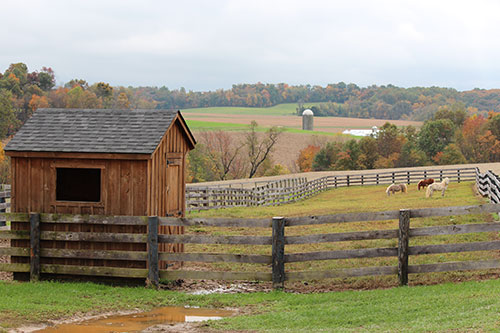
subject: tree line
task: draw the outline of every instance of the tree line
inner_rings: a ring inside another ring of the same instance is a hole
[[[356,170],[433,165],[440,165],[493,162],[500,161],[500,113],[490,112],[486,117],[480,114],[469,115],[464,108],[456,107],[452,108],[442,108],[418,130],[412,126],[401,128],[388,122],[383,125],[377,133],[364,137],[359,140],[353,139],[343,142],[329,142],[323,145],[310,145],[301,151],[296,163],[301,171],[346,170]]]
[[[305,108],[312,108],[316,116],[339,116],[363,118],[423,120],[431,119],[439,109],[458,105],[463,108],[470,114],[480,114],[486,117],[489,111],[500,112],[500,89],[477,89],[460,92],[452,88],[430,87],[401,88],[393,85],[371,86],[362,88],[352,83],[347,84],[343,82],[328,84],[324,87],[317,85],[289,85],[285,83],[271,84],[258,83],[252,84],[235,84],[229,89],[218,89],[214,91],[188,91],[184,88],[172,89],[165,87],[114,87],[104,81],[90,84],[83,79],[74,79],[60,86],[56,86],[54,70],[47,67],[30,72],[24,63],[16,63],[10,65],[0,76],[0,140],[12,134],[26,121],[37,108],[46,107],[79,108],[113,108],[132,109],[139,108],[178,109],[222,106],[267,107],[283,103],[298,103],[297,113],[301,113]]]

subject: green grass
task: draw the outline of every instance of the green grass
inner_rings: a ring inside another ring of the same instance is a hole
[[[342,187],[328,190],[309,199],[279,206],[255,207],[239,207],[188,213],[188,217],[246,217],[257,218],[277,216],[292,216],[325,215],[339,213],[393,210],[405,208],[417,208],[471,205],[484,203],[485,199],[475,196],[472,187],[474,183],[470,182],[451,183],[448,188],[444,197],[436,192],[432,198],[425,198],[425,190],[418,191],[416,184],[409,185],[407,194],[398,193],[389,197],[384,193],[388,185]]]
[[[404,208],[417,208],[474,205],[485,203],[485,199],[474,195],[473,182],[451,183],[445,196],[436,195],[431,198],[425,198],[425,191],[416,191],[416,184],[411,185],[407,194],[400,193],[388,197],[385,192],[386,185],[344,187],[327,191],[307,200],[275,207],[242,207],[189,213],[187,217],[234,217],[261,218],[322,215],[341,213],[398,210]],[[327,224],[286,228],[285,232],[287,236],[336,233],[375,230],[398,229],[398,220]],[[397,266],[397,257],[370,258],[314,261],[285,264],[286,271],[319,271],[368,266]],[[376,240],[353,241],[296,245],[286,245],[284,253],[299,253],[371,248],[397,247],[397,239],[380,239]],[[310,281],[309,289],[359,289],[397,286],[396,276],[370,276],[372,277]],[[500,259],[498,251],[484,251],[410,256],[411,265],[443,262],[495,259]],[[482,233],[410,238],[410,245],[424,245],[475,242],[500,240],[499,232]],[[185,244],[185,251],[196,253],[225,253],[270,255],[271,247],[267,246],[233,245]],[[494,220],[492,214],[476,214],[460,216],[411,219],[411,228],[456,224],[482,223]],[[430,284],[481,278],[485,271],[454,272],[410,275],[410,285]],[[271,236],[271,228],[218,228],[196,227],[195,229],[187,228],[187,233],[195,234],[228,235],[248,235]],[[268,266],[255,264],[223,263],[199,264],[185,263],[186,268],[201,270],[232,271],[270,271]],[[299,283],[287,282],[286,287],[293,289],[304,289]],[[488,272],[496,273],[498,269]]]
[[[285,103],[274,106],[265,108],[251,107],[216,107],[198,108],[182,109],[181,112],[184,113],[211,113],[224,114],[247,115],[296,115],[297,103]]]
[[[191,120],[187,119],[186,121],[189,127],[193,132],[200,131],[249,131],[249,124],[228,123],[220,122],[203,121],[195,120]],[[319,131],[314,131],[314,132],[303,130],[299,128],[281,127],[284,132],[303,134],[325,135],[328,136],[342,136],[352,138],[362,138],[357,136],[345,135],[340,133],[336,133]],[[263,132],[269,129],[269,127],[260,126],[255,129],[259,132]]]
[[[50,319],[68,318],[76,314],[94,314],[113,311],[134,309],[147,310],[153,307],[172,305],[182,305],[223,308],[240,308],[240,315],[199,325],[204,329],[279,332],[286,330],[296,332],[321,331],[411,332],[446,331],[498,331],[500,327],[499,315],[500,309],[500,279],[479,282],[396,288],[381,290],[298,294],[280,292],[237,294],[190,295],[185,293],[139,288],[116,287],[87,283],[22,283],[0,282],[0,326],[6,329],[32,323],[46,322]]]

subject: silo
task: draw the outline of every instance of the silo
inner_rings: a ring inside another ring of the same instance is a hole
[[[302,118],[302,129],[305,130],[313,130],[313,117],[314,115],[312,110],[308,109],[307,109],[303,111]]]

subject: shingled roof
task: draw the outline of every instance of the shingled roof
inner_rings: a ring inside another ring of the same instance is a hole
[[[139,110],[99,109],[50,109],[38,109],[5,147],[5,151],[58,152],[103,153],[151,154],[159,144],[163,136],[177,115],[184,122],[180,112],[172,110],[159,110],[155,109]],[[192,139],[192,135],[187,128],[188,134]]]

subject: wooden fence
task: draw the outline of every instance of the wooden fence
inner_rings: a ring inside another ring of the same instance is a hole
[[[426,178],[433,178],[439,181],[446,177],[457,182],[476,179],[477,168],[459,168],[455,169],[434,169],[424,170],[420,169],[399,171],[328,176],[308,181],[304,178],[283,179],[251,188],[223,187],[217,186],[205,187],[188,185],[186,189],[186,207],[187,211],[225,208],[239,206],[245,206],[278,205],[304,199],[327,189],[347,186],[388,184],[395,183],[415,183]]]
[[[9,199],[11,195],[10,189],[10,185],[8,185],[0,184],[0,213],[5,213],[7,210],[7,208],[10,208],[10,201],[8,204],[7,199]],[[0,227],[2,227],[6,226],[6,222],[0,217]]]
[[[476,186],[479,193],[483,196],[487,196],[491,203],[500,203],[500,180],[498,176],[489,170],[485,173],[481,174],[478,169],[476,176]]]
[[[408,258],[415,255],[458,252],[500,250],[500,240],[467,243],[409,246],[409,238],[439,235],[451,235],[500,231],[500,222],[443,225],[430,227],[411,228],[411,219],[420,218],[500,212],[500,204],[485,204],[485,205],[416,209],[301,217],[277,217],[270,219],[245,219],[223,218],[212,219],[192,218],[106,216],[93,216],[46,214],[4,213],[8,220],[29,222],[30,230],[20,231],[0,231],[0,238],[29,240],[29,247],[0,248],[0,255],[29,257],[29,263],[0,263],[0,271],[29,272],[32,280],[40,279],[40,274],[60,274],[142,278],[157,286],[160,279],[198,279],[272,281],[274,288],[283,288],[285,281],[310,280],[381,275],[398,275],[399,285],[407,285],[409,274],[420,273],[500,268],[500,259],[474,261],[446,262],[417,265],[408,265]],[[287,271],[284,264],[308,261],[377,257],[398,257],[398,266],[388,266],[348,268],[323,271]],[[399,229],[291,236],[286,236],[287,227],[372,221],[399,220]],[[249,245],[261,245],[270,247],[271,255],[222,253],[170,253],[158,251],[158,243]],[[375,239],[398,239],[398,246],[385,248],[355,248],[344,250],[298,253],[285,253],[285,245],[370,240]],[[158,234],[158,226],[177,226],[272,228],[272,236],[223,235],[217,232],[213,235],[201,234],[167,235]],[[44,223],[60,223],[78,224],[147,225],[148,232],[144,234],[79,232],[63,231],[44,231]],[[227,262],[263,265],[265,270],[240,272],[228,271],[201,271],[161,269],[161,261],[174,262]],[[131,251],[43,248],[44,241],[72,241],[142,243],[147,245],[147,251]],[[67,258],[123,260],[135,260],[147,263],[146,269],[134,268],[71,265],[43,263],[46,258]]]

